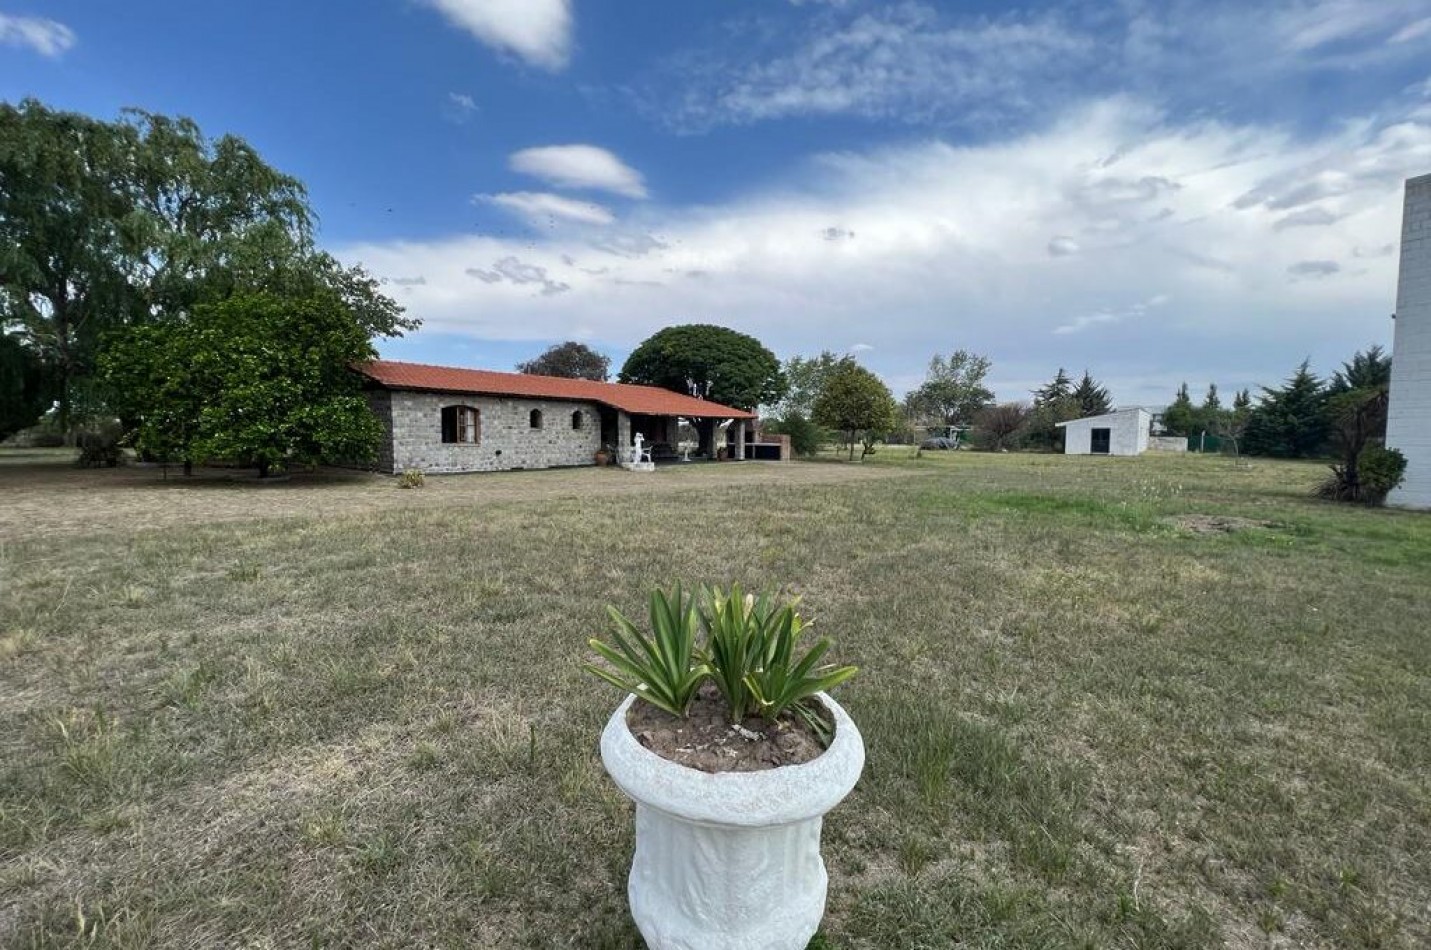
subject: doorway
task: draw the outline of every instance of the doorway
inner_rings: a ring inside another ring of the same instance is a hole
[[[1110,454],[1111,446],[1111,428],[1091,428],[1091,443],[1090,450],[1092,454]]]

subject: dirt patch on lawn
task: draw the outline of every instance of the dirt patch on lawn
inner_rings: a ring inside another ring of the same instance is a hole
[[[1269,528],[1274,526],[1273,522],[1236,516],[1199,514],[1186,514],[1165,519],[1166,523],[1198,535],[1225,534],[1253,528]]]
[[[729,722],[728,707],[713,684],[702,685],[684,720],[642,701],[635,702],[628,713],[627,722],[636,740],[662,757],[682,765],[710,773],[759,771],[808,762],[818,757],[825,749],[812,726],[801,717],[787,712],[772,723],[758,717],[748,717],[738,724]],[[833,730],[833,722],[820,712],[828,730]]]

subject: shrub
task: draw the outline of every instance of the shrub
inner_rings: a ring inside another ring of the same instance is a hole
[[[1343,463],[1331,466],[1332,473],[1314,491],[1315,496],[1330,500],[1361,503],[1374,506],[1383,504],[1387,495],[1403,481],[1407,462],[1399,450],[1369,444],[1356,458],[1355,465]]]
[[[832,688],[857,673],[856,667],[817,666],[832,644],[826,637],[797,657],[797,642],[808,625],[797,612],[798,599],[778,603],[772,594],[746,595],[735,585],[727,593],[718,588],[701,591],[699,598],[686,599],[679,584],[670,598],[658,589],[651,594],[650,616],[652,636],[648,638],[613,607],[606,608],[616,625],[613,647],[593,638],[589,645],[616,670],[587,663],[586,670],[676,716],[684,716],[700,685],[710,678],[727,702],[730,719],[736,723],[753,714],[772,721],[788,711],[812,720],[804,702],[818,692]],[[697,627],[705,633],[704,647],[696,646]]]
[[[425,483],[425,476],[423,471],[419,469],[406,469],[400,473],[397,483],[398,487],[402,489],[411,489],[424,487]]]
[[[733,586],[728,594],[717,588],[706,592],[700,620],[708,638],[703,654],[711,675],[729,705],[733,723],[755,713],[771,721],[818,692],[831,688],[856,674],[856,667],[832,668],[815,666],[832,644],[827,638],[822,639],[797,659],[794,650],[806,624],[797,611],[798,599],[777,605],[770,594],[743,596],[738,586]]]
[[[26,448],[59,448],[66,446],[66,440],[62,433],[42,423],[13,435],[5,444]]]
[[[683,717],[709,670],[696,661],[695,640],[697,617],[694,598],[687,598],[678,584],[670,598],[660,589],[650,595],[649,618],[653,636],[648,638],[614,607],[608,606],[607,611],[615,626],[612,635],[615,648],[592,638],[588,644],[616,670],[586,664],[588,671],[623,690],[634,694],[675,716]]]
[[[80,453],[76,463],[79,467],[116,467],[124,461],[118,432],[105,429],[96,431],[83,432],[76,438]]]
[[[762,427],[765,433],[789,435],[792,451],[798,456],[811,457],[817,454],[821,445],[830,440],[829,433],[805,416],[797,412],[791,412],[782,417],[765,422]]]
[[[1404,479],[1407,463],[1405,456],[1399,450],[1374,445],[1364,448],[1358,459],[1358,472],[1363,502],[1374,505],[1382,504],[1389,493],[1400,485]]]

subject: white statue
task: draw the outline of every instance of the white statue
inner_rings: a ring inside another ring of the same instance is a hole
[[[636,463],[643,461],[643,448],[644,438],[642,434],[638,432],[634,435],[631,462]]]

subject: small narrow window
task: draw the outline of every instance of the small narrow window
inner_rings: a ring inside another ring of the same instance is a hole
[[[543,428],[543,418],[542,411],[538,409],[534,409],[530,411],[529,422],[530,428],[535,429],[539,429]]]
[[[445,406],[441,411],[441,434],[443,443],[458,443],[475,444],[480,441],[480,412],[472,406]]]
[[[578,410],[573,412],[571,421],[573,430],[579,430],[583,428],[584,424],[584,415],[582,411]]]

